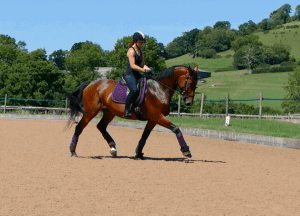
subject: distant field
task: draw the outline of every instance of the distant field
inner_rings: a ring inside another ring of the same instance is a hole
[[[259,36],[259,40],[263,42],[263,44],[268,45],[272,45],[276,43],[281,44],[289,45],[291,48],[291,56],[294,56],[296,60],[300,61],[300,28],[293,29],[279,28],[281,29],[270,30],[269,33],[265,34],[262,32],[256,33],[254,34]],[[284,26],[296,25],[300,25],[300,21],[296,21],[294,22],[285,24]]]
[[[231,99],[245,99],[258,98],[261,91],[264,98],[284,98],[287,94],[283,88],[283,86],[287,84],[288,76],[291,72],[258,74],[245,75],[245,70],[225,72],[214,72],[217,68],[225,68],[232,66],[234,51],[230,50],[223,52],[217,54],[223,58],[211,59],[193,58],[188,54],[172,59],[166,61],[167,66],[192,63],[197,64],[200,69],[208,70],[213,72],[212,75],[204,80],[208,81],[204,84],[199,84],[198,86],[196,99],[200,99],[200,93],[204,92],[207,96],[207,99],[222,99],[225,94],[229,93]],[[279,29],[271,30],[266,35],[262,32],[254,34],[259,36],[261,41],[266,45],[272,45],[276,43],[288,44],[291,48],[291,55],[295,57],[300,62],[300,28],[292,29],[286,29],[285,26],[292,25],[300,25],[300,21],[296,21],[291,23],[285,24],[283,28]],[[274,109],[282,110],[281,105],[282,101],[263,101],[263,106],[268,106]],[[260,105],[258,101],[244,102],[256,107]]]
[[[231,99],[244,99],[259,98],[260,92],[262,92],[264,98],[284,98],[287,94],[283,88],[283,86],[287,84],[288,76],[291,72],[276,73],[258,74],[245,75],[246,70],[240,70],[242,71],[224,72],[216,72],[212,73],[211,77],[205,79],[206,83],[198,84],[198,87],[196,91],[198,93],[196,97],[198,100],[202,92],[206,94],[208,99],[222,99],[225,94],[229,93]],[[281,105],[282,101],[263,101],[263,106],[268,106],[274,109],[282,110]],[[250,102],[244,102],[250,105],[259,106],[259,101],[252,101]],[[215,85],[214,87],[211,85]]]
[[[225,68],[231,66],[233,61],[233,57],[234,51],[230,50],[223,52],[217,54],[223,57],[222,58],[214,59],[193,58],[188,54],[175,58],[167,60],[166,61],[167,68],[168,67],[175,65],[194,63],[198,65],[199,68],[204,70],[213,71],[216,69],[221,68]],[[229,58],[225,58],[226,55],[231,55],[231,57]]]

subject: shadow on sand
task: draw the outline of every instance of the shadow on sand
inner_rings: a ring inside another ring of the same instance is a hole
[[[107,158],[116,159],[125,159],[140,160],[144,160],[161,161],[165,161],[170,162],[168,161],[181,162],[190,163],[199,162],[203,162],[220,163],[226,163],[225,161],[209,160],[194,159],[182,158],[171,158],[153,157],[144,157],[143,159],[137,158],[134,156],[118,156],[114,157],[110,156],[78,156],[78,158],[82,158],[97,159],[103,159]]]

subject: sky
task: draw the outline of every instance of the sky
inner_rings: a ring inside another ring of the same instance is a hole
[[[268,18],[270,13],[284,4],[290,4],[292,7],[292,14],[293,16],[296,6],[300,4],[299,0],[287,0],[284,2],[277,0],[267,1],[257,0],[246,1],[236,0],[229,1],[213,0],[208,1],[196,0],[138,0],[134,1],[130,0],[113,0],[109,1],[97,0],[79,0],[59,0],[43,1],[23,0],[5,1],[1,0],[0,7],[0,34],[8,35],[16,39],[16,41],[25,41],[28,51],[32,51],[39,48],[45,48],[49,56],[54,50],[70,50],[73,44],[78,42],[82,42],[87,40],[98,44],[105,50],[113,50],[117,40],[125,36],[130,36],[136,31],[141,31],[145,34],[150,36],[156,38],[157,42],[163,43],[165,46],[175,38],[182,35],[183,32],[189,31],[195,28],[202,29],[206,26],[212,26],[218,21],[229,21],[232,28],[238,29],[239,25],[250,20],[256,23],[260,22],[263,18]]]

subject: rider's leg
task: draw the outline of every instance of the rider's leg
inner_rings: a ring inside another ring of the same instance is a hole
[[[130,91],[126,99],[124,115],[124,117],[133,115],[131,113],[131,109],[130,105],[134,102],[134,100],[136,97],[138,92],[137,87],[137,81],[134,75],[132,74],[126,74],[124,77],[125,80],[130,90]]]

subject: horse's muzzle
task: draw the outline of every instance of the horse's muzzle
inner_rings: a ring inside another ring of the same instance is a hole
[[[183,98],[183,103],[184,101],[185,105],[189,106],[193,104],[193,100],[191,100],[188,98]]]

